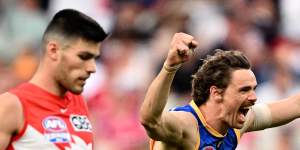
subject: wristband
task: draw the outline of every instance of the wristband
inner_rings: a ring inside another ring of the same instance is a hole
[[[165,64],[164,63],[163,68],[166,72],[171,73],[176,72],[181,66],[181,64],[176,65],[172,67],[169,66]]]

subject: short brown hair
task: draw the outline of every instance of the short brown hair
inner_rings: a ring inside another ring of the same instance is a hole
[[[209,97],[210,91],[211,90],[209,90],[211,86],[215,86],[222,89],[226,89],[231,79],[231,73],[236,70],[241,69],[248,69],[252,68],[246,56],[244,56],[242,52],[238,51],[226,51],[218,49],[216,51],[215,49],[215,54],[211,56],[210,55],[205,59],[204,60],[203,64],[193,76],[192,85],[192,95],[193,99],[198,106],[206,102]]]

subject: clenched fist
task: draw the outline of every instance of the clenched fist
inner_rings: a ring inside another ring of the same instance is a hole
[[[197,41],[195,41],[193,36],[183,33],[176,33],[173,37],[171,43],[169,51],[166,59],[164,65],[164,67],[169,68],[179,68],[180,65],[185,62],[189,60],[192,56],[194,52],[194,50],[198,45]]]

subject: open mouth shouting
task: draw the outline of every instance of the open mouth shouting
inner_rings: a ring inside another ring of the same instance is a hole
[[[241,106],[238,111],[238,120],[240,123],[244,123],[246,120],[246,116],[251,107],[252,106]]]

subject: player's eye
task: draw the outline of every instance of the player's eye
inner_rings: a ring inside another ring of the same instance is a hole
[[[239,91],[243,92],[247,92],[247,91],[251,90],[251,87],[247,87],[249,86],[245,87],[244,87],[239,90]]]
[[[88,60],[94,57],[92,54],[85,53],[83,54],[79,54],[78,57],[82,60]]]

